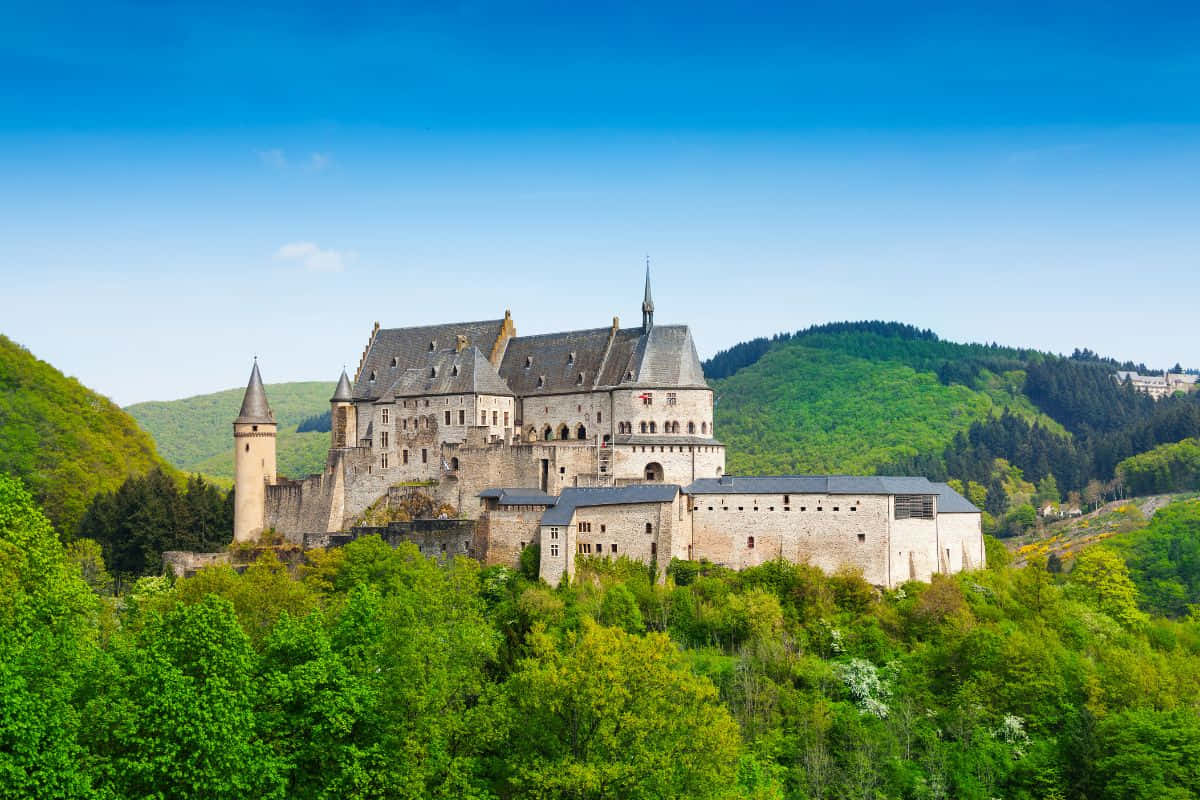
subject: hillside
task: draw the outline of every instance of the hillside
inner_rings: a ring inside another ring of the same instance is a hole
[[[866,324],[862,328],[832,332],[822,329],[777,339],[726,378],[710,380],[718,399],[715,422],[719,437],[728,445],[728,471],[753,473],[830,472],[872,472],[878,467],[908,456],[939,451],[970,426],[1008,411],[1064,437],[1065,428],[1039,411],[1023,393],[1025,351],[943,342],[930,334],[901,326]],[[731,362],[722,355],[706,363],[706,374],[721,373]],[[964,383],[946,379],[952,370],[965,376]],[[985,367],[969,360],[990,355]]]
[[[245,388],[238,388],[176,400],[138,403],[126,409],[156,441],[163,456],[179,469],[198,472],[227,482],[233,479],[232,421],[237,415]],[[334,388],[334,383],[316,381],[270,384],[266,386],[267,395],[279,426],[277,444],[277,464],[279,475],[294,477],[321,472],[329,446],[329,434],[316,432],[296,433],[296,427],[305,419],[326,410]]]
[[[130,475],[144,474],[157,465],[171,470],[157,452],[154,440],[115,404],[31,354],[28,350],[0,334],[0,470],[19,477],[28,485],[59,531],[70,536],[89,501],[97,492],[115,490]]]

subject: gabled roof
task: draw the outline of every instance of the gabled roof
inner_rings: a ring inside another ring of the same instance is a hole
[[[541,519],[541,525],[568,525],[577,508],[616,505],[671,502],[680,491],[680,486],[672,484],[636,484],[627,486],[615,487],[565,488],[558,497],[555,504],[546,510]]]
[[[980,513],[980,509],[945,483],[933,483],[938,495],[937,508],[938,513]]]
[[[431,366],[427,363],[431,353],[454,349],[459,335],[465,336],[469,345],[490,350],[498,338],[504,323],[503,319],[495,320],[454,323],[406,328],[380,329],[375,333],[354,381],[353,393],[356,400],[375,400],[394,385],[403,371]],[[374,373],[375,381],[369,380]]]
[[[499,506],[511,505],[538,505],[551,506],[555,504],[557,498],[538,489],[526,488],[490,488],[479,493],[479,497],[487,499],[496,499]]]
[[[403,397],[454,394],[481,394],[511,396],[512,392],[490,363],[476,347],[469,347],[458,353],[452,349],[428,352],[419,365],[402,370],[388,370],[396,374],[393,383],[379,398],[383,402],[395,397]]]
[[[689,328],[681,325],[653,326],[648,333],[639,328],[618,329],[600,328],[512,338],[508,343],[499,372],[518,396],[586,391],[623,385],[670,388],[679,387],[707,387]]]
[[[275,420],[267,400],[263,384],[256,360],[255,360],[247,387],[236,423],[274,424]]]
[[[717,494],[836,494],[849,495],[939,494],[935,486],[924,477],[812,475],[774,476],[727,476],[719,478],[699,479],[685,488],[684,492],[690,495]]]

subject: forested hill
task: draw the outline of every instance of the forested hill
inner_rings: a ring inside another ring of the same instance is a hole
[[[703,365],[716,395],[716,431],[728,447],[729,472],[910,472],[941,480],[955,478],[981,486],[977,496],[998,516],[1039,497],[1035,487],[1045,482],[1044,501],[1056,502],[1094,482],[1114,493],[1121,461],[1161,445],[1200,435],[1200,396],[1176,397],[1157,402],[1112,379],[1116,369],[1147,370],[1143,364],[1120,364],[1085,350],[1067,357],[991,344],[961,344],[942,340],[935,333],[894,322],[835,323],[743,343],[717,354]]]
[[[144,474],[156,466],[171,469],[158,455],[154,440],[114,403],[40,360],[23,347],[0,334],[0,471],[18,476],[29,486],[59,531],[72,532],[88,503],[97,492],[114,490],[130,476]]]
[[[218,479],[233,480],[232,421],[236,417],[245,391],[243,387],[171,401],[144,402],[129,406],[126,410],[154,437],[164,457],[181,470],[201,473]],[[277,454],[278,473],[290,477],[299,477],[321,471],[329,447],[328,426],[317,426],[327,432],[313,431],[298,433],[297,428],[309,418],[327,411],[335,384],[317,381],[270,384],[266,386],[267,396],[278,423]]]

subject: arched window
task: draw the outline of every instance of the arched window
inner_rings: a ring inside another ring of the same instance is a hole
[[[652,523],[648,522],[645,525],[645,534],[653,534],[653,527]]]
[[[550,426],[546,426],[543,432],[543,440],[549,441],[553,439],[553,431]]]
[[[644,472],[646,482],[662,482],[664,474],[662,465],[657,462],[653,462],[646,465]]]
[[[582,424],[578,426],[576,433],[576,439],[583,440],[587,438],[586,431],[585,427]]]
[[[450,461],[450,466],[451,470],[456,471],[459,469],[459,460],[457,457],[453,457]]]
[[[652,421],[652,422],[649,423],[649,432],[652,433],[656,433],[656,423]]]
[[[643,421],[643,422],[640,423],[640,432],[642,433],[646,433],[648,429],[647,427],[647,423]]]
[[[701,426],[701,433],[706,435],[707,431],[707,423],[702,421]]]
[[[696,427],[694,422],[689,421],[687,429],[688,434],[695,434],[696,430]]]
[[[567,425],[563,424],[559,430],[559,440],[570,440],[570,430]]]

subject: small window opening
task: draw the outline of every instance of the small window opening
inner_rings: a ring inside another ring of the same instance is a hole
[[[749,536],[747,540],[747,545],[748,549],[754,549],[755,545],[755,541],[753,536]]]

